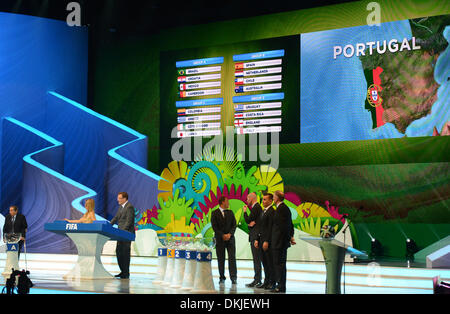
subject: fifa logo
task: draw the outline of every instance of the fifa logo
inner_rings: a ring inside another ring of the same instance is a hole
[[[70,223],[66,224],[66,230],[77,230],[77,224],[68,224]]]

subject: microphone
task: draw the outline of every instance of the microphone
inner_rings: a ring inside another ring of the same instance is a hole
[[[345,232],[350,225],[349,226],[349,222],[346,227],[341,231],[344,233],[345,233]],[[343,213],[342,218],[346,218],[350,215],[347,214],[344,214]]]

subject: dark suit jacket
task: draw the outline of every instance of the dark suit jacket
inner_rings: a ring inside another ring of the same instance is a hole
[[[216,244],[224,242],[222,236],[229,233],[231,234],[230,240],[234,239],[234,235],[236,228],[236,220],[234,214],[231,210],[224,210],[225,216],[224,218],[219,208],[218,208],[212,212],[211,217],[211,224],[214,231],[216,240]]]
[[[290,209],[282,202],[274,212],[272,228],[272,240],[271,244],[273,249],[279,249],[288,248],[290,245],[290,238],[294,235],[294,231]]]
[[[26,238],[26,232],[28,227],[27,222],[25,216],[17,212],[16,217],[14,224],[14,233],[21,233],[22,237]],[[10,233],[13,231],[12,218],[12,217],[9,213],[5,218],[5,222],[3,228],[3,235],[6,233]]]
[[[123,209],[122,206],[120,206],[114,218],[112,219],[110,223],[112,224],[116,224],[117,223],[119,229],[128,231],[132,233],[135,233],[134,224],[135,217],[135,213],[134,206],[129,202],[128,201]]]
[[[259,246],[262,247],[263,242],[268,242],[270,247],[271,240],[272,234],[272,230],[273,220],[274,210],[272,206],[270,206],[264,214],[263,210],[256,224],[258,235]]]
[[[248,224],[254,220],[257,224],[259,218],[262,213],[262,209],[260,204],[259,203],[255,203],[251,209],[249,207],[248,209],[244,214],[244,219],[246,222]],[[258,239],[258,229],[256,225],[252,226],[254,227],[249,227],[249,241],[251,242]],[[250,214],[247,213],[250,211]]]

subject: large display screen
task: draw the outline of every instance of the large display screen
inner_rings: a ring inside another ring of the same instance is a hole
[[[448,74],[448,64],[442,55],[448,44],[450,19],[449,15],[439,16],[385,23],[375,26],[363,26],[304,34],[301,35],[301,143],[378,139],[440,135],[448,135],[450,123],[450,105],[447,86]]]
[[[160,72],[161,81],[160,88],[161,98],[160,141],[162,150],[168,151],[173,144],[181,138],[185,138],[221,136],[225,138],[266,133],[276,133],[281,143],[298,143],[300,139],[300,130],[298,126],[300,122],[300,91],[299,87],[300,69],[300,36],[287,36],[221,46],[162,52]]]
[[[125,40],[118,50],[108,50],[112,46],[104,44],[111,58],[97,58],[101,66],[98,93],[103,93],[103,111],[148,136],[148,168],[160,176],[156,198],[158,203],[142,207],[138,216],[138,230],[210,236],[210,213],[218,208],[218,198],[226,195],[238,223],[236,239],[242,245],[237,254],[240,258],[248,257],[248,228],[241,211],[249,193],[284,191],[296,231],[318,235],[321,225],[342,221],[342,215],[347,213],[351,228],[351,240],[354,247],[369,251],[372,237],[382,241],[387,256],[403,259],[405,237],[411,237],[424,247],[448,235],[448,162],[450,107],[449,61],[450,21],[448,6],[437,2],[431,7],[410,7],[387,1],[381,3],[383,17],[378,25],[368,25],[366,18],[370,13],[362,3],[208,24],[169,30],[155,37]],[[290,249],[291,259],[302,259],[302,249],[295,247]],[[125,80],[123,91],[116,91],[117,80]],[[136,75],[122,76],[123,69],[135,70]],[[119,62],[117,67],[110,67],[111,60]]]
[[[260,133],[279,133],[279,144],[330,142],[442,135],[449,135],[450,115],[447,86],[448,64],[442,55],[448,44],[450,15],[439,16],[383,23],[378,26],[369,25],[288,36],[227,45],[161,52],[160,59],[161,128],[160,137],[161,149],[168,150],[177,139],[188,137],[207,137],[223,135],[230,126],[236,136]]]

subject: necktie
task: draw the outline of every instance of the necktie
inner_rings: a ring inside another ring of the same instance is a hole
[[[17,217],[13,216],[12,219],[12,233],[14,233],[14,226],[15,218]]]

